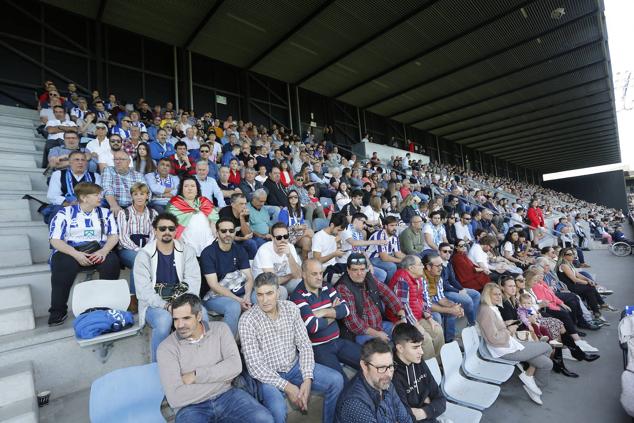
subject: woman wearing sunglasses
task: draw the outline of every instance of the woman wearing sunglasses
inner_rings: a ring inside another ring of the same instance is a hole
[[[278,221],[287,225],[289,230],[289,243],[302,248],[302,259],[305,260],[308,258],[308,253],[311,251],[313,232],[305,222],[304,215],[299,199],[299,194],[297,190],[291,189],[288,194],[287,200],[288,202],[286,207],[282,208],[278,216]]]

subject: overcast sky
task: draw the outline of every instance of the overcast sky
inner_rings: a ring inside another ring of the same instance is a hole
[[[634,41],[634,0],[605,0],[605,13],[607,22],[608,42],[610,51],[612,71],[615,79],[615,93],[621,150],[622,162],[630,166],[630,170],[634,170],[634,144],[632,139],[634,135],[634,113],[632,109],[634,97],[634,57],[632,45]],[[623,98],[624,75],[628,72],[633,72],[626,100],[626,107],[631,110],[624,109]]]

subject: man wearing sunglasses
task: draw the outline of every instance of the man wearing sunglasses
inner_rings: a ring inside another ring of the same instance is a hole
[[[473,236],[471,233],[470,228],[471,218],[471,214],[467,212],[463,212],[461,216],[459,221],[457,221],[454,225],[456,232],[456,238],[464,241],[467,243],[473,243]]]
[[[337,404],[335,419],[335,423],[350,423],[385,422],[412,423],[413,421],[406,407],[401,400],[392,382],[395,367],[392,351],[388,343],[380,339],[372,339],[363,345],[360,363],[362,371],[357,373],[341,396]]]
[[[210,289],[208,293],[203,297],[203,303],[207,310],[213,311],[223,315],[223,320],[230,328],[235,337],[238,331],[238,323],[241,313],[249,309],[252,304],[251,295],[253,288],[253,279],[246,250],[235,243],[237,229],[232,219],[224,217],[216,221],[217,240],[203,250],[200,259],[202,272]]]
[[[478,309],[480,302],[480,293],[473,289],[463,287],[457,278],[451,262],[449,261],[453,253],[453,249],[449,243],[441,243],[439,247],[440,256],[442,260],[443,266],[441,275],[443,283],[443,289],[446,298],[454,303],[461,305],[470,326],[475,325]]]
[[[253,273],[255,279],[260,273],[270,272],[275,274],[278,278],[280,286],[281,296],[286,299],[289,293],[293,291],[301,281],[301,267],[302,262],[297,253],[294,246],[289,243],[289,231],[286,224],[279,222],[273,225],[270,230],[271,241],[269,241],[260,246],[254,259],[252,266]]]
[[[175,239],[175,233],[178,222],[177,218],[169,213],[160,213],[152,223],[155,233],[155,240],[150,242],[138,252],[133,268],[137,299],[139,304],[139,320],[141,328],[147,321],[152,328],[151,345],[152,361],[156,361],[156,354],[159,344],[169,336],[172,327],[171,300],[161,293],[170,291],[177,292],[185,291],[195,295],[199,294],[201,281],[200,270],[195,251],[189,246]],[[208,313],[202,313],[203,320],[208,321]]]

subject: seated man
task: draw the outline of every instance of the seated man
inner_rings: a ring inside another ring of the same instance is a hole
[[[346,254],[341,249],[338,240],[341,231],[343,231],[347,225],[346,217],[340,213],[332,216],[327,227],[319,231],[313,236],[312,243],[312,256],[322,264],[322,268],[326,273],[329,283],[333,274],[339,274],[346,270],[343,264],[337,265],[336,259]],[[339,270],[340,266],[344,269]]]
[[[118,245],[118,229],[114,215],[110,210],[100,207],[102,188],[94,183],[82,182],[73,187],[78,202],[60,209],[51,222],[49,235],[50,245],[53,250],[50,258],[51,276],[51,306],[49,310],[50,315],[48,321],[49,326],[61,325],[67,317],[67,304],[71,289],[77,274],[83,269],[95,266],[99,273],[100,279],[118,280],[120,271],[118,256],[113,250]]]
[[[422,253],[425,247],[425,240],[423,232],[423,218],[417,214],[411,217],[409,226],[404,230],[403,230],[399,236],[399,242],[401,247],[401,251],[405,254],[422,256]]]
[[[352,253],[359,253],[365,255],[367,259],[366,248],[373,245],[383,246],[388,244],[388,240],[366,240],[364,230],[366,225],[367,217],[364,213],[356,213],[352,216],[351,223],[340,233],[341,245],[341,249],[345,254],[337,259],[337,263],[347,263],[348,256]],[[381,282],[386,282],[387,273],[382,268],[372,266],[371,271],[377,280]]]
[[[156,132],[156,138],[150,137],[153,141],[149,143],[151,157],[154,161],[158,161],[162,158],[168,158],[172,157],[175,153],[174,147],[171,143],[167,142],[167,132],[163,129],[157,129]],[[148,133],[152,133],[151,129]]]
[[[449,243],[441,243],[439,246],[440,255],[443,265],[441,276],[443,281],[443,290],[446,298],[453,302],[462,306],[468,321],[469,326],[475,325],[478,309],[480,302],[480,293],[473,289],[463,287],[457,279],[450,259],[453,251]]]
[[[336,287],[342,298],[349,305],[350,313],[344,320],[346,337],[355,340],[358,344],[363,344],[374,337],[389,341],[394,324],[387,320],[383,320],[382,316],[386,308],[394,315],[405,321],[405,314],[396,295],[384,283],[378,282],[370,272],[366,257],[362,254],[353,253],[348,258],[346,272],[339,280]]]
[[[195,164],[195,160],[188,152],[186,143],[182,141],[179,141],[174,144],[175,154],[169,157],[171,164],[171,168],[170,173],[181,178],[186,175],[193,175],[196,173]]]
[[[294,290],[301,281],[301,261],[295,249],[289,242],[289,234],[288,227],[283,223],[278,222],[272,226],[270,232],[271,240],[262,245],[258,250],[251,267],[255,278],[261,273],[269,272],[273,273],[278,277],[282,298],[287,298]]]
[[[323,281],[323,275],[320,262],[314,259],[309,259],[302,263],[302,274],[303,280],[292,293],[290,298],[299,308],[313,346],[313,350],[316,362],[339,372],[346,381],[347,377],[340,363],[345,364],[359,370],[360,346],[352,341],[341,338],[337,321],[349,315],[350,311],[347,303],[342,300],[338,292],[332,287]]]
[[[137,253],[133,269],[136,292],[139,305],[139,322],[142,327],[146,320],[152,328],[151,347],[151,355],[152,361],[156,361],[157,350],[160,343],[169,336],[172,326],[172,317],[170,311],[170,302],[176,297],[187,292],[198,296],[200,289],[200,268],[193,248],[174,239],[174,235],[179,222],[173,214],[163,213],[157,216],[152,224],[155,234],[155,240],[150,242]],[[208,320],[207,313],[203,313],[203,319]]]
[[[217,421],[238,423],[251,422],[273,423],[273,418],[269,412],[250,395],[246,391],[232,386],[232,381],[242,371],[242,363],[237,345],[226,325],[220,322],[204,322],[202,315],[206,313],[198,297],[188,293],[176,298],[171,305],[171,315],[176,331],[166,338],[159,347],[157,360],[161,382],[168,402],[176,414],[176,422],[213,422]]]
[[[74,188],[78,184],[83,182],[94,183],[100,186],[101,182],[100,175],[87,171],[87,161],[86,156],[82,151],[75,150],[69,154],[68,159],[70,166],[68,169],[56,170],[51,176],[47,193],[47,198],[51,205],[58,206],[55,210],[48,212],[51,214],[66,206],[77,204],[78,200],[75,194]]]
[[[358,372],[342,394],[337,404],[335,423],[358,423],[381,422],[413,423],[407,408],[400,399],[392,382],[395,366],[392,351],[388,343],[382,339],[372,339],[363,345],[360,364],[362,371]]]
[[[390,281],[397,269],[397,265],[405,255],[400,249],[400,243],[397,235],[398,219],[394,216],[387,216],[383,221],[384,229],[373,233],[369,239],[375,241],[386,240],[389,242],[384,245],[376,245],[368,247],[368,252],[372,265],[380,268],[387,272],[386,281]]]
[[[151,191],[152,195],[152,200],[150,205],[158,211],[162,212],[171,198],[177,195],[180,182],[178,177],[169,174],[171,168],[171,164],[169,158],[165,157],[159,160],[155,172],[149,173],[144,176],[145,180]]]
[[[270,228],[275,221],[272,221],[269,211],[266,209],[265,205],[268,196],[265,189],[258,189],[253,194],[251,202],[247,206],[247,211],[251,230],[253,234],[253,239],[257,245],[258,248],[272,238],[270,234],[269,235]]]
[[[251,296],[253,288],[253,281],[248,256],[245,250],[234,242],[236,230],[233,220],[221,217],[216,223],[217,240],[203,250],[200,257],[201,269],[210,290],[201,289],[205,307],[224,316],[224,321],[230,328],[234,336],[237,335],[239,318],[242,311],[248,310],[251,306]]]
[[[393,384],[402,402],[406,405],[413,421],[421,422],[438,423],[437,418],[446,411],[446,399],[441,391],[432,374],[423,359],[423,335],[412,325],[407,323],[396,326],[393,333],[395,367],[393,377]],[[410,373],[416,376],[411,378]]]
[[[239,188],[245,195],[248,201],[250,202],[252,198],[254,192],[259,189],[263,188],[262,183],[256,180],[255,177],[257,172],[252,168],[246,168],[244,177],[241,181]]]
[[[48,156],[51,149],[58,146],[62,145],[64,138],[64,134],[68,132],[72,132],[76,134],[78,131],[77,125],[72,121],[70,119],[63,106],[57,105],[53,107],[54,119],[47,120],[44,130],[48,135],[44,150],[43,163],[43,167],[46,168],[48,164]]]
[[[430,213],[430,222],[425,224],[423,230],[425,242],[425,249],[422,254],[424,255],[429,252],[434,251],[438,253],[440,243],[444,242],[448,242],[445,228],[442,222],[444,215],[444,211],[437,210]]]
[[[432,316],[432,305],[424,299],[424,270],[420,257],[413,255],[408,255],[399,264],[400,268],[389,283],[389,287],[395,292],[405,313],[407,322],[414,326],[424,337],[422,345],[425,359],[439,356],[441,348],[444,344],[444,336],[442,325],[434,320]],[[401,318],[388,311],[385,315],[392,321],[397,323]]]
[[[231,220],[234,224],[235,232],[234,242],[238,245],[244,248],[248,255],[249,260],[253,260],[260,244],[253,238],[254,236],[249,223],[249,211],[247,207],[247,201],[244,194],[240,193],[235,193],[231,195],[230,206],[226,206],[221,209],[219,213],[219,218]]]
[[[112,134],[109,139],[110,148],[105,150],[99,154],[98,165],[99,171],[103,174],[106,167],[114,167],[114,154],[119,151],[126,152],[123,149],[122,138],[117,134]],[[132,160],[129,160],[128,167],[133,168]]]
[[[461,306],[449,300],[444,296],[443,285],[441,274],[443,267],[441,258],[437,253],[433,252],[424,256],[422,262],[425,267],[424,272],[424,298],[426,303],[431,305],[432,316],[437,322],[442,324],[446,343],[453,342],[455,335],[455,329],[456,319],[464,316],[464,312]]]
[[[217,182],[225,201],[225,204],[228,203],[230,198],[232,194],[241,192],[239,188],[229,181],[230,174],[230,170],[227,166],[223,166],[219,168],[218,182]]]
[[[207,160],[199,160],[196,164],[196,178],[199,182],[201,189],[201,195],[212,201],[217,207],[222,208],[226,206],[224,196],[215,179],[209,177],[209,165]]]
[[[361,208],[363,204],[363,196],[364,194],[362,190],[356,188],[351,194],[351,199],[339,212],[345,216],[346,216],[348,223],[351,223],[352,219],[352,216],[358,213],[361,213]]]
[[[130,194],[130,189],[136,182],[146,183],[144,176],[139,172],[130,168],[129,165],[131,161],[130,157],[123,151],[114,151],[114,167],[107,167],[102,173],[102,184],[104,192],[104,197],[113,213],[117,214],[120,210],[129,206],[132,204],[132,198]]]
[[[334,422],[335,404],[343,387],[343,378],[338,372],[320,364],[315,364],[313,350],[298,308],[291,301],[278,301],[278,278],[274,273],[266,272],[256,277],[254,286],[258,303],[242,315],[239,324],[239,332],[246,365],[250,375],[258,382],[264,405],[271,413],[277,423],[286,422],[287,408],[285,396],[301,410],[307,411],[311,388],[324,394],[324,403],[322,417],[324,423]]]
[[[64,145],[62,146],[53,147],[48,154],[48,165],[49,169],[57,170],[68,169],[70,164],[69,160],[71,152],[83,152],[83,149],[79,145],[79,138],[77,133],[73,132],[66,132],[64,135]],[[85,152],[86,160],[90,160],[90,154]]]
[[[268,177],[263,184],[264,189],[266,189],[268,194],[268,200],[267,205],[274,206],[280,208],[287,206],[287,201],[286,194],[282,185],[280,181],[281,174],[281,170],[277,167],[273,167],[270,172]],[[274,216],[274,220],[277,220],[277,216]]]

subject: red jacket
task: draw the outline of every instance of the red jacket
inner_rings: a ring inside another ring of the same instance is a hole
[[[409,322],[413,317],[414,322],[410,322],[413,324],[424,318],[425,306],[423,291],[423,283],[422,279],[414,279],[406,269],[398,269],[390,281],[388,285],[398,298],[405,312]],[[393,322],[399,321],[401,318],[388,309],[386,312],[386,317]]]
[[[476,272],[474,263],[470,260],[466,254],[457,253],[452,256],[451,261],[457,279],[464,288],[469,288],[481,291],[485,285],[492,280],[483,272]]]
[[[531,226],[536,227],[544,227],[545,225],[542,209],[533,207],[532,207],[527,210],[527,218],[529,221]]]

